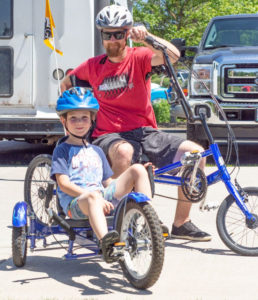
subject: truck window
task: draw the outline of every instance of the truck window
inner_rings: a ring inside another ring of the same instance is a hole
[[[210,29],[207,35],[204,45],[204,49],[223,47],[230,46],[228,47],[249,46],[258,46],[258,18],[252,17],[253,18],[242,18],[237,20],[235,19],[215,20]]]
[[[0,93],[0,97],[11,97],[13,93],[13,49],[10,47],[0,47]]]
[[[12,23],[13,17],[12,19],[13,13],[13,0],[1,0],[0,3],[0,39],[8,39],[12,38],[13,34],[13,21]]]

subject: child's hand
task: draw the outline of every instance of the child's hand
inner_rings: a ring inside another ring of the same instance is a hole
[[[148,162],[144,164],[144,166],[146,169],[147,171],[148,166],[152,166],[152,172],[154,176],[155,174],[154,169],[155,171],[155,166],[150,162]]]
[[[103,209],[105,215],[109,215],[112,210],[114,210],[114,207],[112,203],[108,201],[104,200]]]

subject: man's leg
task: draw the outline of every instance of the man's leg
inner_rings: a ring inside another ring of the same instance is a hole
[[[116,178],[130,167],[132,161],[134,150],[133,146],[129,143],[123,140],[119,140],[121,141],[115,142],[110,146],[110,147],[108,151],[108,155],[111,165],[112,169],[114,173],[113,178]]]
[[[128,140],[123,136],[127,133],[110,133],[112,134],[107,134],[99,137],[93,141],[93,144],[98,146],[102,148],[108,159],[114,173],[113,178],[116,178],[122,173],[131,165],[133,158],[135,154],[140,152],[140,144],[133,140]]]
[[[177,237],[195,240],[203,241],[207,241],[211,239],[211,236],[204,232],[198,229],[190,220],[190,210],[193,203],[189,202],[183,193],[181,186],[178,189],[178,199],[183,200],[184,201],[178,201],[177,204],[174,221],[172,229],[172,237]],[[190,152],[196,150],[202,152],[204,149],[199,145],[187,140],[181,143],[176,154],[174,158],[174,162],[178,161],[184,153],[188,151]],[[199,167],[203,170],[205,166],[206,160],[205,158],[202,158],[200,162]]]

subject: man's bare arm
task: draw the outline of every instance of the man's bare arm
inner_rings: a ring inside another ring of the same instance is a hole
[[[62,80],[61,85],[61,93],[62,93],[66,90],[67,90],[72,87],[72,83],[70,79],[70,76],[69,75],[67,76]]]
[[[134,42],[140,42],[147,46],[147,47],[151,49],[154,54],[151,62],[152,66],[154,66],[164,64],[164,59],[163,54],[161,51],[154,48],[149,44],[145,41],[146,36],[150,36],[152,37],[160,43],[166,46],[167,48],[167,52],[170,59],[171,63],[175,63],[180,57],[180,52],[174,45],[167,41],[148,32],[145,26],[136,26],[131,29],[129,35]]]

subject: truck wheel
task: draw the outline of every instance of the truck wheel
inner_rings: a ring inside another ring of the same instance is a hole
[[[25,177],[24,188],[24,196],[25,202],[29,205],[30,209],[34,212],[38,222],[44,225],[48,225],[48,216],[45,210],[45,203],[47,199],[48,182],[50,181],[50,174],[52,159],[51,155],[41,154],[33,159],[30,163],[27,169]],[[54,193],[50,202],[49,205],[53,210],[53,211],[57,212],[57,201],[55,193],[57,187],[54,187]]]
[[[208,147],[208,141],[206,140],[201,140],[196,136],[198,136],[195,130],[195,128],[194,124],[187,123],[187,140],[189,140],[194,142],[198,144],[204,148],[206,150]]]

